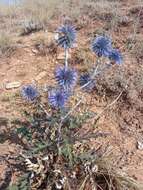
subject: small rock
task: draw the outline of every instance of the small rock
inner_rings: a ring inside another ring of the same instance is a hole
[[[21,83],[16,81],[15,82],[7,83],[5,86],[5,88],[9,90],[10,89],[17,88],[21,86]]]
[[[43,78],[48,74],[46,73],[48,72],[44,71],[39,74],[38,75],[35,79],[37,81],[41,80]]]
[[[59,33],[55,33],[54,38],[56,40],[60,39],[59,38]]]
[[[38,54],[38,51],[36,49],[32,49],[32,51],[34,54]]]
[[[137,143],[137,147],[139,150],[143,150],[143,139],[142,141],[138,141]]]

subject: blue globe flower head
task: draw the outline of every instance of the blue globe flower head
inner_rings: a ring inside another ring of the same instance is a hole
[[[112,47],[112,43],[111,39],[105,36],[99,36],[97,37],[93,40],[91,48],[94,53],[97,54],[98,57],[103,57],[101,56],[106,57],[109,55],[109,51],[110,51]]]
[[[76,39],[76,31],[74,27],[70,25],[66,24],[58,28],[57,32],[58,32],[57,42],[59,46],[63,47],[65,49],[72,48],[74,46]]]
[[[89,73],[84,73],[84,74],[80,76],[80,78],[79,83],[82,88],[82,85],[84,90],[89,92],[92,91],[95,86],[95,82],[91,77]]]
[[[112,49],[109,55],[109,59],[113,62],[117,63],[118,64],[122,64],[123,60],[121,53],[120,54],[119,50],[115,49]]]
[[[49,91],[48,98],[50,105],[54,108],[59,108],[57,109],[61,108],[65,108],[64,107],[68,99],[69,95],[67,92],[62,89],[56,88],[58,89],[51,89],[53,90]]]
[[[36,100],[36,99],[39,95],[38,91],[34,85],[26,85],[22,87],[21,92],[22,97],[28,101],[32,101]]]
[[[58,85],[67,90],[71,89],[72,88],[76,85],[77,79],[78,76],[76,71],[75,70],[75,69],[64,67],[59,67],[55,72],[55,77],[58,83]]]

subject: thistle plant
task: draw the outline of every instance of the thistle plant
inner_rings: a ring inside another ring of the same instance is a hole
[[[90,73],[85,73],[81,75],[79,81],[79,83],[81,87],[80,89],[84,89],[89,92],[93,90],[96,84],[95,85],[95,80],[91,78],[91,77]]]
[[[49,118],[53,116],[53,113],[60,114],[60,116],[56,122],[58,135],[57,140],[58,138],[57,144],[58,150],[60,146],[60,141],[62,138],[62,132],[61,132],[63,124],[65,121],[79,105],[82,101],[81,97],[77,104],[70,109],[66,106],[71,95],[76,96],[76,85],[78,80],[78,76],[77,72],[74,68],[70,68],[68,64],[68,57],[69,49],[74,47],[74,43],[76,42],[76,31],[74,27],[66,24],[58,28],[57,33],[58,31],[58,36],[56,37],[57,45],[63,48],[65,52],[65,57],[64,66],[60,66],[56,68],[55,73],[55,79],[58,85],[54,87],[48,91],[48,103],[50,107],[51,105],[52,110],[56,110],[56,112],[48,113],[40,99],[40,94],[35,86],[36,85],[27,85],[22,87],[21,93],[23,98],[29,102],[37,104],[45,112],[47,117]],[[96,68],[93,63],[92,73],[88,72],[83,74],[79,77],[79,81],[80,87],[78,90],[85,90],[89,92],[93,90],[96,86],[96,77],[114,63],[121,64],[122,62],[122,57],[119,50],[112,48],[112,42],[110,38],[106,36],[98,36],[91,42],[91,48],[92,52],[96,55],[97,59],[96,64]],[[104,58],[109,59],[108,64],[104,62]],[[101,67],[104,63],[105,67]]]
[[[91,49],[93,53],[97,56],[96,65],[97,66],[93,69],[93,73],[92,74],[86,73],[80,76],[80,82],[81,88],[79,89],[86,89],[87,91],[91,90],[90,91],[95,87],[95,78],[101,73],[109,68],[113,64],[122,64],[123,60],[122,56],[118,49],[114,49],[112,46],[112,41],[109,37],[105,36],[98,36],[92,41],[91,45]],[[104,58],[106,58],[106,62],[105,63]],[[108,58],[108,63],[107,61]],[[99,68],[100,66],[100,70]]]
[[[120,54],[119,50],[115,49],[112,49],[109,54],[109,58],[111,62],[119,64],[122,64],[123,60],[121,53]]]
[[[56,69],[55,73],[55,77],[57,82],[60,87],[66,89],[66,90],[71,89],[76,85],[77,79],[77,73],[75,69],[68,68],[64,67],[60,67]]]
[[[68,93],[63,89],[53,89],[49,92],[48,101],[49,99],[49,103],[52,107],[57,108],[64,108],[66,103],[68,99]]]
[[[47,102],[50,108],[51,109],[47,109],[42,103],[41,97],[39,92],[35,85],[27,85],[22,87],[21,94],[24,99],[33,104],[38,104],[42,109],[46,115],[46,118],[41,117],[36,120],[30,129],[31,129],[30,138],[34,130],[40,130],[40,138],[35,140],[37,144],[38,140],[42,141],[42,149],[47,147],[50,152],[52,148],[53,154],[57,155],[59,159],[62,153],[66,158],[67,156],[72,166],[73,156],[72,147],[77,138],[74,133],[75,133],[72,121],[76,122],[76,127],[81,127],[83,120],[79,122],[75,121],[75,117],[74,120],[72,114],[82,102],[82,96],[73,107],[69,108],[68,106],[68,102],[71,96],[76,96],[76,92],[81,89],[91,92],[96,86],[96,77],[110,66],[115,63],[120,64],[122,63],[122,57],[119,50],[113,48],[111,39],[106,36],[98,36],[92,41],[91,48],[96,57],[96,64],[91,68],[92,72],[87,72],[80,75],[79,80],[80,87],[77,90],[76,86],[78,79],[78,75],[77,71],[69,66],[68,62],[68,58],[69,50],[74,47],[76,40],[76,31],[74,27],[66,24],[58,28],[57,32],[58,36],[56,37],[57,45],[64,49],[65,55],[64,66],[58,66],[55,71],[55,80],[58,84],[51,89],[52,90],[48,90],[47,97],[48,95]],[[38,122],[38,128],[40,122],[40,128],[42,122],[42,128],[38,129],[36,127]],[[108,107],[117,101],[122,94],[112,103]],[[104,58],[109,59],[107,64]],[[92,114],[93,119],[96,114]],[[53,165],[51,170],[53,171]],[[87,119],[90,117],[86,117]]]
[[[99,36],[97,37],[93,40],[93,41],[91,45],[91,50],[99,57],[108,57],[109,55],[109,53],[112,48],[112,43],[111,39],[105,36]]]
[[[39,94],[39,93],[35,86],[33,85],[25,85],[27,86],[23,86],[21,90],[21,94],[22,96],[25,100],[33,102],[34,101],[38,98]]]
[[[74,45],[76,41],[76,31],[74,27],[67,24],[65,25],[64,25],[60,27],[59,27],[57,31],[58,35],[56,39],[57,39],[57,44],[63,48],[64,48],[65,54],[65,66],[67,69],[68,65],[68,57],[69,49],[74,47]]]

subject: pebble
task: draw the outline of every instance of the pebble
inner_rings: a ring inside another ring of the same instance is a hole
[[[143,139],[142,141],[138,141],[137,143],[137,147],[139,150],[143,150]]]
[[[34,54],[38,54],[38,51],[36,49],[32,49],[32,51]]]
[[[5,87],[7,90],[20,87],[21,86],[21,82],[16,81],[14,82],[6,83]]]

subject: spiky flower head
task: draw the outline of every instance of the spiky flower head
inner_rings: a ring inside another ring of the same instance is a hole
[[[110,49],[111,51],[112,45],[111,39],[105,36],[99,36],[97,37],[93,40],[91,48],[94,53],[97,54],[98,57],[103,57],[101,56],[106,57],[110,54],[109,53]]]
[[[67,90],[72,88],[76,85],[77,79],[77,71],[76,73],[75,69],[64,67],[58,67],[55,72],[55,77],[58,83],[58,85],[62,87]]]
[[[120,54],[119,50],[115,49],[113,49],[110,51],[109,58],[112,62],[118,63],[116,64],[120,64],[124,61],[123,60],[121,53]]]
[[[33,85],[29,84],[31,85],[26,85],[22,87],[21,92],[22,97],[28,101],[34,101],[39,95],[37,88]]]
[[[58,89],[51,89],[53,90],[49,91],[48,98],[50,105],[55,108],[63,108],[65,105],[67,101],[69,96],[67,92],[62,89],[56,88]]]
[[[84,73],[84,74],[80,76],[80,78],[79,83],[81,87],[83,87],[84,90],[89,91],[93,90],[93,89],[95,86],[95,82],[91,77],[89,73]]]
[[[59,27],[57,31],[58,35],[56,38],[58,45],[64,48],[65,49],[66,49],[74,47],[74,46],[76,39],[76,31],[74,27],[68,24],[66,24],[64,25],[60,27]]]

